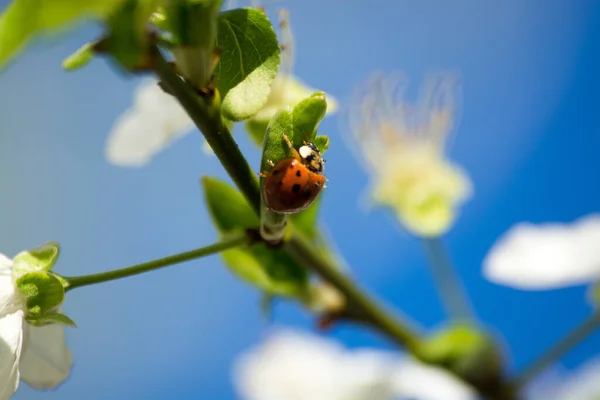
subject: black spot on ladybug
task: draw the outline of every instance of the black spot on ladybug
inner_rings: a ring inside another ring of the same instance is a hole
[[[312,193],[311,190],[308,189],[303,192],[304,197],[308,198],[310,197]]]
[[[294,163],[291,163],[289,167],[290,169],[294,169],[295,167]]]
[[[272,175],[276,175],[280,173],[281,171],[277,169],[275,169],[272,171]]]
[[[298,177],[302,177],[300,176],[302,175],[300,170],[299,169],[296,173],[297,178]]]
[[[292,192],[294,193],[298,193],[300,191],[301,187],[299,184],[294,184],[292,187]]]

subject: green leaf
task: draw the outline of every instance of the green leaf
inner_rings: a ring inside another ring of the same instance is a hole
[[[27,314],[33,317],[41,316],[56,309],[63,302],[65,293],[63,286],[59,280],[50,273],[40,271],[27,273],[20,277],[17,281],[17,287],[26,299],[26,304],[28,312]]]
[[[314,142],[316,133],[319,124],[325,116],[327,105],[323,92],[317,92],[299,103],[293,109],[289,107],[283,109],[276,113],[269,124],[264,138],[263,147],[263,154],[261,162],[261,171],[270,171],[269,160],[275,163],[284,158],[293,156],[286,142],[284,141],[283,136],[285,134],[297,150],[304,142]]]
[[[120,5],[123,0],[37,0],[14,0],[4,9],[0,19],[0,68],[2,68],[18,54],[35,35],[52,33],[62,28],[67,28],[74,23],[85,18],[102,18],[106,16],[114,9]]]
[[[293,125],[293,143],[295,148],[299,148],[305,142],[312,142],[314,141],[318,126],[325,116],[327,108],[327,101],[323,92],[316,92],[309,97],[297,104],[293,109],[292,121]]]
[[[76,70],[84,66],[90,62],[93,58],[95,54],[93,49],[94,43],[87,43],[81,47],[75,52],[65,59],[62,64],[63,69],[70,71]]]
[[[60,253],[60,245],[56,242],[48,242],[41,246],[33,249],[21,252],[14,257],[13,262],[17,271],[21,272],[42,271],[46,271],[50,270],[57,260]]]
[[[205,199],[210,213],[217,228],[221,233],[226,233],[236,229],[255,228],[259,227],[259,222],[258,218],[241,193],[231,186],[217,179],[208,177],[202,177],[202,183],[205,195]]]
[[[322,136],[316,136],[313,142],[316,145],[320,152],[322,154],[328,150],[330,144],[330,140],[328,136],[320,135]]]
[[[65,315],[60,313],[54,312],[50,312],[38,317],[28,316],[27,321],[31,324],[35,326],[43,326],[51,324],[60,324],[71,327],[77,327],[75,323],[72,319]]]
[[[232,272],[243,280],[252,284],[269,293],[288,296],[300,295],[308,288],[308,281],[306,271],[283,251],[268,247],[262,243],[250,246],[238,247],[221,253],[224,262]],[[259,220],[242,195],[233,187],[214,178],[203,177],[202,182],[209,211],[217,228],[222,235],[228,235],[246,228],[258,228]]]
[[[220,14],[218,23],[217,46],[223,48],[219,63],[215,71],[215,78],[222,100],[222,112],[225,117],[234,121],[246,119],[259,112],[267,100],[272,82],[276,75],[280,62],[280,50],[278,40],[269,20],[263,12],[253,8],[244,8],[224,12]]]
[[[226,251],[221,254],[224,261],[235,275],[272,295],[291,296],[302,296],[308,289],[308,279],[306,270],[280,249],[269,248],[265,244],[261,243],[250,247],[241,247]]]

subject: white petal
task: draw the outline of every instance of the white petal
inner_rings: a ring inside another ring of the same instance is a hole
[[[162,91],[155,81],[148,80],[143,82],[137,89],[133,107],[120,116],[109,135],[106,146],[106,156],[109,162],[118,166],[138,167],[148,163],[153,156],[176,139],[191,131],[193,124],[186,112],[172,96]]]
[[[589,215],[570,224],[554,223],[539,224],[521,223],[511,228],[493,247],[484,261],[484,274],[490,281],[521,289],[549,289],[591,282],[600,278],[600,215]]]
[[[17,291],[12,276],[12,268],[8,266],[9,259],[4,260],[0,259],[0,318],[4,317],[4,316],[13,314],[23,308],[23,304],[20,295]],[[1,267],[3,263],[4,267]]]
[[[400,366],[395,374],[394,382],[396,390],[396,394],[402,398],[424,400],[475,400],[477,397],[473,389],[463,383],[449,373],[439,368],[428,366],[412,360],[406,360]]]
[[[548,387],[553,390],[552,396],[541,396],[550,392],[550,390],[543,391],[536,397],[532,397],[532,399],[572,400],[596,400],[600,398],[600,379],[597,378],[600,376],[600,359],[596,358],[582,365],[565,378],[560,381],[558,385]]]
[[[0,400],[8,400],[14,393],[18,387],[19,377],[19,370],[18,368],[22,345],[23,329],[23,311],[20,310],[14,313],[6,315],[0,319]]]
[[[242,398],[248,400],[376,400],[388,399],[391,394],[391,383],[392,363],[387,354],[371,351],[350,352],[333,342],[311,335],[300,334],[290,331],[280,331],[269,338],[264,344],[241,357],[235,367],[235,380]]]
[[[11,259],[0,253],[0,273],[2,273],[7,271],[10,273],[12,270],[13,262]]]
[[[49,389],[54,388],[69,376],[72,363],[72,357],[71,353],[67,347],[65,339],[64,326],[57,324],[48,325],[39,327],[26,325],[24,336],[25,336],[23,353],[20,362],[20,369],[21,379],[29,385],[37,389]]]

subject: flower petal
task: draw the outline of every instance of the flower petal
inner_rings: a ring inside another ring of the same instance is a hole
[[[133,107],[120,116],[109,135],[106,146],[106,156],[109,162],[117,166],[138,167],[147,164],[153,156],[176,139],[191,131],[194,125],[185,111],[177,101],[170,95],[166,93],[152,80],[145,80],[136,91]]]
[[[10,314],[6,315],[0,319],[0,400],[8,400],[18,388],[19,376],[19,369],[18,369],[22,346],[24,317],[22,309]]]
[[[399,367],[394,377],[396,392],[401,398],[425,400],[473,400],[478,399],[473,389],[463,383],[449,373],[439,368],[425,365],[413,360],[405,360]]]
[[[259,347],[241,357],[235,368],[235,380],[242,398],[249,400],[357,400],[386,399],[390,397],[392,392],[391,379],[393,362],[387,353],[372,351],[349,352],[334,342],[311,335],[301,334],[288,330],[277,332]]]
[[[24,347],[20,362],[20,368],[21,379],[29,385],[37,389],[49,389],[54,388],[69,376],[72,363],[72,357],[71,353],[67,347],[65,339],[64,326],[58,324],[54,324],[36,327],[26,324],[24,336],[25,336]]]
[[[514,226],[496,242],[484,261],[484,275],[491,281],[516,288],[534,290],[549,289],[592,282],[600,277],[600,252],[598,248],[600,241],[600,215],[592,214],[569,224],[559,223],[548,223],[536,225],[529,223],[521,223]]]

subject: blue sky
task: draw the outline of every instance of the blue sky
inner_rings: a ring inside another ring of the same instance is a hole
[[[459,222],[444,240],[483,321],[500,334],[510,349],[509,364],[511,371],[522,367],[590,313],[582,287],[544,292],[521,292],[491,284],[481,276],[481,262],[494,240],[516,221],[568,221],[600,209],[600,191],[595,183],[600,166],[597,94],[600,88],[600,4],[590,0],[575,1],[551,0],[480,2],[474,0],[366,1],[307,0],[302,2],[272,2],[271,7],[288,7],[296,43],[295,73],[313,86],[329,92],[346,105],[355,86],[376,71],[406,71],[414,95],[427,72],[445,70],[461,73],[463,81],[462,117],[450,150],[451,157],[470,173],[476,193],[462,210]],[[100,58],[79,72],[66,73],[60,69],[62,59],[99,32],[94,26],[83,26],[67,37],[38,40],[0,76],[0,188],[0,251],[9,255],[52,239],[61,242],[63,252],[55,270],[66,275],[86,274],[148,260],[213,242],[216,237],[203,202],[198,180],[203,174],[227,179],[216,158],[202,154],[202,136],[196,132],[177,142],[142,169],[121,169],[107,164],[103,157],[104,143],[114,121],[130,104],[138,79],[125,76]],[[237,354],[258,342],[270,325],[260,316],[258,292],[234,279],[216,256],[150,274],[75,291],[68,296],[64,309],[80,326],[66,332],[75,363],[71,378],[54,393],[38,393],[24,386],[15,399],[137,399],[190,398],[235,399],[229,369]],[[356,202],[368,185],[368,176],[346,146],[344,122],[337,115],[324,120],[319,132],[330,135],[332,144],[327,156],[327,177],[331,180],[324,197],[321,217],[358,281],[392,306],[401,310],[426,327],[436,327],[445,320],[419,241],[404,233],[384,211],[364,212]],[[393,347],[377,335],[348,325],[327,333],[351,346]],[[311,318],[292,304],[279,304],[275,310],[274,323],[311,329]],[[569,368],[598,353],[600,335],[594,335],[567,356],[562,363]],[[256,169],[260,154],[239,130],[236,138]]]

